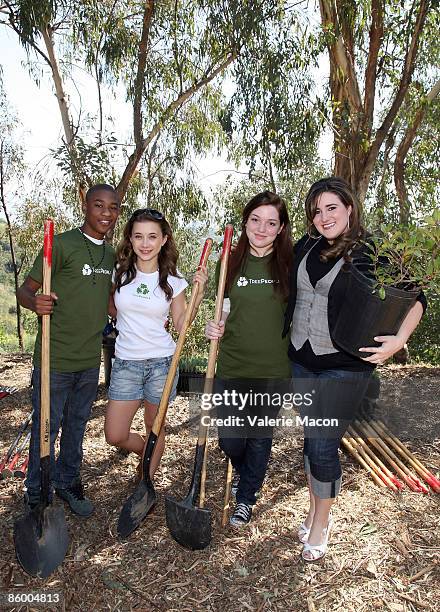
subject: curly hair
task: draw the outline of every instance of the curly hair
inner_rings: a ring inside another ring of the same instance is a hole
[[[287,299],[289,292],[289,276],[293,250],[290,222],[286,205],[283,199],[278,195],[270,191],[264,191],[254,196],[246,205],[242,213],[242,231],[235,248],[231,253],[228,269],[226,284],[226,289],[229,290],[235,278],[244,267],[250,251],[250,246],[246,231],[246,224],[251,213],[257,208],[264,205],[271,205],[277,209],[282,229],[274,241],[272,255],[269,264],[270,273],[274,282],[274,289],[283,299]]]
[[[305,200],[305,209],[307,220],[307,230],[310,236],[316,238],[320,236],[316,231],[313,221],[319,201],[321,195],[325,192],[329,192],[338,196],[346,208],[351,206],[352,210],[349,216],[349,226],[347,230],[335,239],[332,245],[328,249],[324,249],[321,253],[320,258],[323,262],[343,256],[346,261],[351,261],[348,252],[358,245],[366,236],[366,231],[362,223],[362,211],[361,206],[355,195],[347,182],[341,177],[332,176],[315,181],[311,186]]]
[[[153,209],[139,209],[134,211],[124,228],[123,233],[123,237],[116,250],[116,258],[115,287],[118,292],[122,287],[132,282],[136,275],[136,261],[137,257],[132,247],[131,238],[133,227],[135,222],[151,221],[155,223],[160,227],[162,235],[168,237],[160,251],[158,256],[159,276],[159,287],[164,291],[167,301],[171,301],[173,294],[173,290],[171,286],[168,282],[168,275],[180,277],[177,271],[178,252],[174,240],[171,228],[169,224],[161,213]]]

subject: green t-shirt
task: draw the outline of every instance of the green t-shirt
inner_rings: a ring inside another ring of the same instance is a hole
[[[284,320],[285,303],[275,291],[268,264],[271,254],[261,258],[249,254],[242,271],[234,280],[228,294],[231,304],[231,308],[226,322],[224,335],[220,343],[216,374],[221,378],[289,378],[290,374],[289,362],[287,354],[289,338],[281,338]]]
[[[57,294],[58,299],[55,303],[50,326],[50,364],[54,370],[64,372],[75,372],[99,366],[102,340],[102,332],[107,320],[108,305],[115,255],[114,248],[105,243],[105,254],[103,259],[104,246],[96,244],[84,237],[77,228],[58,235],[54,237],[52,261],[51,291]],[[29,274],[37,282],[42,283],[42,253],[40,251]],[[41,362],[41,318],[39,318],[39,327],[34,350],[34,363],[39,366]],[[91,253],[86,247],[86,239]],[[92,284],[95,276],[96,284]]]

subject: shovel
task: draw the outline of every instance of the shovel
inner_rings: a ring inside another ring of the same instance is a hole
[[[193,313],[199,288],[197,282],[193,286],[190,301],[186,310],[184,321],[179,335],[162,394],[157,414],[147,441],[144,453],[142,466],[143,478],[138,484],[134,492],[124,504],[120,513],[117,526],[117,532],[120,538],[126,538],[139,526],[155,503],[157,496],[150,475],[150,464],[155,448],[156,442],[166,415],[169,400],[180,356]],[[206,265],[212,246],[212,239],[206,239],[199,264],[199,268]]]
[[[173,538],[181,545],[192,550],[202,549],[209,545],[211,538],[211,511],[203,508],[205,495],[204,486],[204,477],[206,461],[206,446],[208,426],[204,424],[201,414],[198,439],[196,447],[194,466],[190,488],[186,497],[181,501],[168,497],[165,501],[167,526]],[[215,307],[215,322],[219,323],[221,319],[228,261],[233,231],[232,225],[227,225],[225,230],[221,260],[218,288]],[[212,390],[218,346],[218,340],[211,340],[203,394],[211,394]],[[199,498],[199,507],[195,506]]]
[[[40,501],[37,507],[18,519],[14,526],[14,538],[16,554],[19,563],[28,574],[42,578],[48,577],[63,561],[69,544],[69,540],[63,506],[53,506],[49,501],[50,479],[50,315],[42,315],[42,322],[41,393],[40,406],[40,466],[41,478]],[[47,220],[44,226],[43,273],[43,293],[50,295],[53,234],[53,221]]]

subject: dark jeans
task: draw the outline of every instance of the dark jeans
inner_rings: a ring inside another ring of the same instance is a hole
[[[312,492],[320,498],[335,498],[339,492],[342,473],[338,452],[341,440],[350,422],[354,417],[367,389],[372,371],[323,370],[318,372],[311,371],[296,363],[292,363],[292,373],[294,380],[295,390],[299,390],[303,393],[312,393],[317,391],[314,401],[312,417],[328,418],[337,417],[339,421],[339,427],[333,430],[329,428],[305,428],[304,447],[304,459],[306,472],[310,473]],[[306,416],[301,410],[301,417]]]
[[[50,433],[51,481],[56,488],[67,488],[79,474],[83,455],[83,439],[92,404],[96,398],[99,374],[99,368],[93,368],[78,372],[64,372],[50,371]],[[29,496],[38,495],[40,488],[40,387],[41,373],[39,368],[34,368],[32,380],[32,404],[34,410],[29,455],[29,462],[26,483]],[[54,455],[54,445],[61,426],[62,430],[60,442],[60,451],[56,462]]]
[[[229,458],[240,478],[236,496],[237,503],[255,504],[257,499],[256,494],[260,489],[264,481],[271,452],[272,442],[272,428],[268,427],[248,427],[218,427],[219,441],[219,446]],[[214,388],[216,394],[225,391],[243,393],[254,391],[264,392],[269,390],[277,384],[272,381],[252,381],[244,379],[227,380],[223,379],[215,379]],[[225,405],[217,407],[217,414],[222,417],[233,416],[240,416],[246,420],[247,415],[257,415],[272,414],[270,408],[254,405],[248,402],[240,412],[232,405]],[[276,408],[274,414],[280,409]]]
[[[272,443],[272,438],[223,438],[219,437],[219,446],[229,458],[234,468],[240,477],[236,498],[237,503],[245,503],[251,505],[256,504],[256,494],[262,486],[266,473],[271,451]]]

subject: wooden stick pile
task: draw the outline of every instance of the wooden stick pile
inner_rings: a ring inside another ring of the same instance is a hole
[[[404,488],[403,482],[414,492],[428,493],[430,489],[422,482],[420,478],[436,493],[440,493],[440,480],[435,477],[409,450],[399,439],[390,432],[381,420],[364,420],[357,419],[349,428],[342,440],[342,444],[353,457],[368,471],[375,482],[382,487],[388,487],[394,491],[398,491]],[[403,481],[402,483],[385,464],[384,460]],[[406,464],[410,465],[411,469]]]

